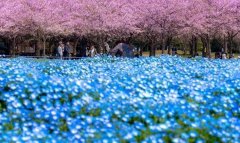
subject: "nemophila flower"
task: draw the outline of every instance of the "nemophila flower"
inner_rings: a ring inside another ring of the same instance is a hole
[[[106,141],[117,142],[121,141],[138,142],[143,141],[164,142],[168,141],[177,142],[186,142],[193,139],[196,142],[209,141],[236,142],[239,138],[239,108],[240,80],[234,78],[239,71],[238,66],[240,61],[234,60],[229,61],[200,59],[196,60],[165,56],[154,58],[124,59],[105,57],[98,57],[91,59],[85,59],[70,61],[50,60],[46,62],[38,62],[38,60],[21,58],[11,59],[3,59],[0,63],[3,74],[0,74],[0,120],[2,124],[0,127],[0,141],[14,141],[8,136],[15,137],[16,142],[40,141],[53,142],[59,142],[63,141],[78,142],[92,141],[101,142]]]

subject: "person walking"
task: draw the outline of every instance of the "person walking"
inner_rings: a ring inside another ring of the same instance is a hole
[[[58,58],[59,56],[61,60],[63,59],[63,55],[64,45],[61,40],[59,43],[59,45],[57,50],[58,54]]]

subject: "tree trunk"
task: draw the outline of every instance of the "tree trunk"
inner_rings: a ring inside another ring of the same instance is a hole
[[[49,46],[50,48],[50,54],[51,56],[55,56],[55,55],[54,51],[55,53],[54,49],[54,45]]]
[[[227,55],[228,51],[227,48],[228,50],[228,45],[225,35],[224,37],[224,48],[222,52],[226,53]]]
[[[202,53],[204,54],[201,54],[205,57],[211,58],[211,42],[210,44],[211,41],[209,37],[209,35],[205,35],[204,37],[201,37],[201,40],[203,44],[203,49]],[[206,53],[205,51],[206,49]]]
[[[77,53],[77,46],[80,38],[78,37],[77,36],[75,43],[74,41],[73,50],[73,54],[76,55]]]
[[[172,37],[168,37],[170,38],[167,38],[166,45],[167,51],[170,56],[171,54],[171,45]]]
[[[162,50],[162,54],[164,54],[165,47],[166,45],[165,46],[165,41],[163,37],[162,40],[162,47],[161,45]]]
[[[138,47],[140,48],[140,56],[143,56],[143,48],[142,47]]]
[[[168,45],[167,47],[167,51],[168,55],[171,55],[171,45]]]
[[[154,47],[153,49],[152,45],[150,45],[150,51],[149,56],[151,56],[149,57],[154,56]]]
[[[206,57],[206,53],[205,50],[206,52],[206,47],[204,46],[203,45],[202,53],[202,57]]]
[[[197,37],[195,36],[193,37],[194,45],[193,43],[194,47],[194,56],[198,55],[197,52],[198,52],[197,49]]]
[[[229,55],[230,57],[233,53],[232,44],[233,46],[232,42],[233,44],[233,40],[232,36],[228,36],[228,48],[227,48],[229,52]]]
[[[7,41],[9,50],[9,55],[12,56],[13,54],[14,44],[13,43],[13,39],[9,38],[5,41]]]
[[[34,44],[36,44],[35,47],[36,56],[40,56],[40,50],[41,44],[40,45],[41,41],[41,40],[42,39],[38,38],[36,43]]]
[[[172,48],[173,48],[171,44],[170,46],[167,47],[169,47],[168,52],[169,55],[172,55]]]
[[[190,47],[190,53],[191,57],[195,57],[197,54],[197,37],[196,36],[192,36],[192,37],[189,43]]]
[[[192,58],[194,55],[193,50],[194,52],[193,47],[192,38],[189,43],[190,50],[190,54]]]
[[[10,45],[12,45],[10,49],[10,55],[11,55],[15,56],[16,52],[16,37],[14,35],[13,40],[12,42],[14,42]]]
[[[184,41],[183,46],[183,55],[186,55],[187,54],[186,49],[186,45]]]
[[[206,40],[207,46],[207,50],[206,48],[207,52],[207,57],[210,58],[211,58],[211,45],[209,37],[207,36]]]
[[[54,37],[50,39],[49,40],[49,45],[48,45],[50,49],[49,50],[50,54],[53,56],[55,56],[55,52],[54,54],[55,50],[54,48],[56,47],[55,43],[56,45],[55,37]]]
[[[152,41],[152,39],[149,45],[150,47],[150,51],[149,56],[155,56],[156,54],[156,50],[155,46]]]
[[[203,43],[202,53],[202,57],[206,57],[206,48],[207,46],[204,38],[202,37],[201,36],[202,45]]]
[[[46,39],[44,35],[43,37],[43,55],[45,58],[46,54]]]
[[[1,37],[0,37],[3,41],[4,44],[7,48],[7,53],[5,54],[10,55],[10,52],[12,47],[12,43],[10,39],[9,38]]]

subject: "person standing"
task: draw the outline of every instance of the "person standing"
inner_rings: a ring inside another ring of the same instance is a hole
[[[60,59],[63,59],[63,55],[64,45],[61,40],[59,43],[59,45],[57,50],[58,54],[58,57],[60,57]]]
[[[106,54],[109,55],[111,49],[110,48],[109,44],[106,42],[104,42],[105,50],[106,50]]]
[[[71,47],[70,42],[67,42],[65,46],[64,45],[64,49],[63,56],[69,58],[70,56],[70,51]]]
[[[178,55],[177,54],[177,49],[178,48],[174,47],[172,49],[172,56]],[[195,54],[195,56],[196,56],[196,55]]]
[[[92,57],[93,57],[97,55],[97,54],[96,50],[94,46],[91,46],[88,54],[90,54],[87,56]]]
[[[227,54],[225,53],[222,54],[222,59],[227,59]]]
[[[229,59],[234,59],[234,54],[233,53],[229,55]]]

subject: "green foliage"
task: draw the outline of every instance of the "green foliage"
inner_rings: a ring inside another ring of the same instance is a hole
[[[217,113],[217,112],[213,110],[209,110],[209,114],[212,116],[216,119],[218,119],[222,117],[225,117],[225,114],[223,113]]]
[[[88,112],[87,113],[88,116],[97,117],[101,115],[101,109],[99,108],[94,108],[96,109],[92,109]]]
[[[73,118],[76,118],[78,114],[77,113],[76,111],[71,111],[69,116]]]
[[[167,142],[172,142],[171,139],[171,137],[180,137],[182,133],[185,133],[190,134],[188,133],[193,132],[197,133],[197,136],[195,137],[190,137],[187,142],[189,142],[193,143],[197,142],[198,139],[202,139],[206,141],[207,142],[222,142],[220,138],[220,137],[215,136],[209,133],[209,130],[205,128],[199,128],[193,127],[183,122],[182,120],[178,119],[177,122],[181,127],[177,129],[171,130],[172,129],[166,130],[167,135],[164,137],[164,141]],[[188,117],[185,118],[188,119]]]
[[[233,113],[233,116],[239,118],[240,118],[240,113]]]
[[[7,105],[5,101],[0,99],[0,113],[1,113],[7,109]]]
[[[140,122],[141,123],[146,127],[148,127],[148,124],[143,118],[139,117],[131,117],[128,121],[129,124],[132,125],[136,122]]]
[[[59,130],[63,132],[68,132],[69,130],[69,128],[65,119],[61,119],[60,121]]]
[[[220,138],[216,136],[211,135],[207,129],[194,128],[195,132],[196,130],[197,132],[201,138],[202,138],[207,142],[222,142]]]
[[[90,97],[91,97],[96,101],[100,101],[101,98],[99,93],[97,92],[91,92],[89,93],[88,93]]]
[[[152,132],[150,132],[152,131],[148,128],[141,130],[140,134],[137,136],[135,136],[135,140],[138,142],[142,142],[143,141],[148,137],[155,134]]]
[[[150,115],[150,117],[153,121],[154,123],[159,124],[166,122],[165,121],[165,119],[154,115]]]
[[[87,106],[83,107],[82,107],[79,112],[72,111],[70,114],[71,117],[77,117],[79,115],[85,115],[93,117],[97,117],[101,115],[101,109],[100,108],[96,108],[88,110],[87,107]]]
[[[172,143],[172,141],[171,137],[170,137],[167,135],[163,137],[164,142],[167,143]]]
[[[11,123],[7,123],[3,124],[3,129],[6,131],[12,131],[14,129],[14,125]]]
[[[113,120],[122,121],[122,120],[118,115],[114,114],[111,116],[111,120]]]

